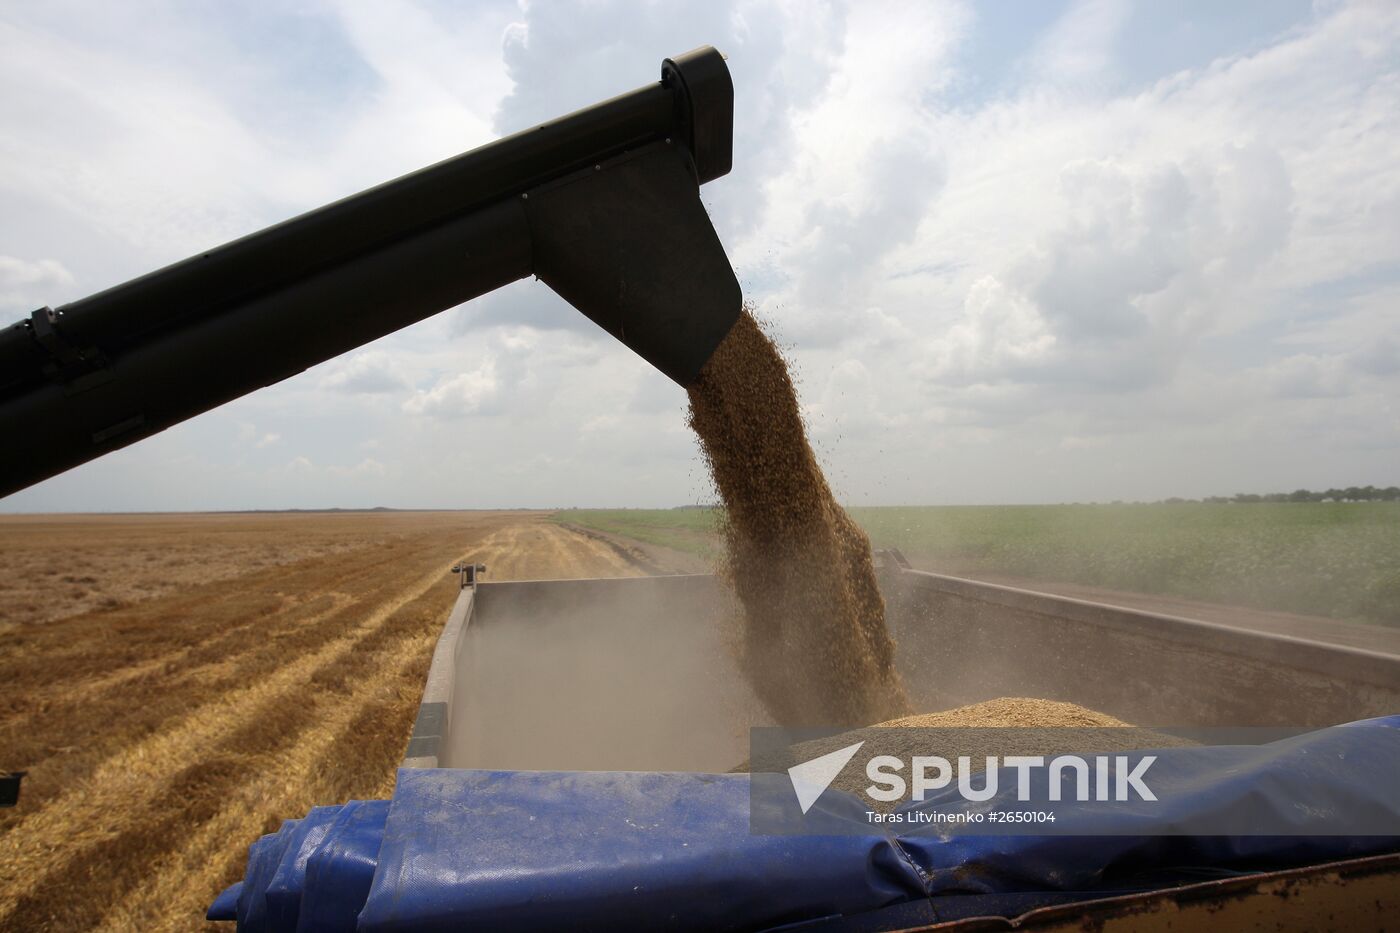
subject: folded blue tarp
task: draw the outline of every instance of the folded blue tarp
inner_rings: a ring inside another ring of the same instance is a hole
[[[1253,870],[1267,870],[1400,850],[1400,836],[1306,835],[1328,831],[1329,814],[1366,812],[1378,815],[1377,826],[1400,826],[1400,715],[1337,727],[1266,745],[1157,750],[1152,782],[1162,805],[1148,808],[1105,802],[1072,803],[1077,824],[1114,835],[959,835],[946,829],[909,832],[865,823],[866,804],[838,791],[827,790],[808,816],[829,835],[751,834],[748,775],[642,773],[401,770],[393,799],[321,808],[253,844],[241,889],[225,892],[211,909],[210,919],[235,919],[245,931],[396,931],[597,929],[762,930],[787,925],[825,929],[885,929],[975,914],[1011,915],[1044,904],[1091,898]],[[1295,835],[1180,835],[1204,814],[1243,809],[1295,830]],[[1014,777],[999,783],[1013,793]]]
[[[286,820],[277,834],[263,837],[251,846],[244,880],[228,888],[211,906],[206,917],[211,920],[238,920],[238,929],[287,933],[332,933],[355,930],[357,917],[367,898],[383,838],[391,801],[351,801],[342,806],[314,808],[306,820]]]

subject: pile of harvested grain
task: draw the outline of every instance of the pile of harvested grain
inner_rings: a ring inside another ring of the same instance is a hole
[[[943,711],[912,715],[879,723],[870,728],[1019,728],[1125,727],[1129,724],[1107,714],[1066,702],[1029,698],[1000,698]]]
[[[1068,753],[1110,753],[1138,749],[1176,747],[1195,744],[1181,738],[1130,725],[1106,714],[1069,703],[1029,698],[1000,698],[951,710],[902,717],[821,739],[795,744],[769,759],[754,762],[752,771],[782,772],[793,765],[863,741],[860,760],[865,761],[876,755],[891,755],[907,762],[917,755],[938,755],[954,763],[959,756],[969,756],[972,771],[981,772],[988,756],[1006,757],[1012,755],[1045,756]],[[891,811],[899,802],[882,803],[869,800],[862,795],[869,781],[863,769],[847,767],[831,785],[859,796],[877,810]]]
[[[746,309],[689,390],[691,426],[698,435],[716,488],[726,507],[727,576],[738,595],[744,617],[741,662],[760,700],[781,725],[856,725],[907,713],[910,707],[894,666],[894,646],[885,625],[883,600],[877,587],[868,539],[836,503],[807,442],[796,395],[784,359]]]

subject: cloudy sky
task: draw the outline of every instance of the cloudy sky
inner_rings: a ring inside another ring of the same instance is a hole
[[[995,503],[1158,498],[1400,482],[1400,25],[1396,2],[868,2],[542,3],[357,0],[232,4],[212,0],[0,1],[0,326],[43,304],[56,306],[320,204],[655,79],[662,58],[705,43],[726,52],[737,90],[735,171],[703,192],[745,290],[792,352],[814,441],[841,498],[854,504]],[[534,281],[520,282],[0,502],[8,511],[319,507],[668,506],[707,499],[707,480],[684,422],[684,394]]]

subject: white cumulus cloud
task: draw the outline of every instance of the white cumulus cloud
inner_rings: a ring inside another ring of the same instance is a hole
[[[481,412],[497,399],[499,387],[494,360],[489,360],[478,368],[440,379],[431,389],[416,392],[403,404],[403,411],[413,415],[423,415],[445,420],[459,419]]]

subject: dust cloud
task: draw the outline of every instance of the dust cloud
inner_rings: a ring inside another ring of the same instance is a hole
[[[476,594],[477,603],[458,650],[458,665],[445,766],[504,769],[723,771],[748,756],[750,726],[771,724],[737,667],[719,624],[727,598],[712,576],[692,576],[513,584],[495,583]]]

